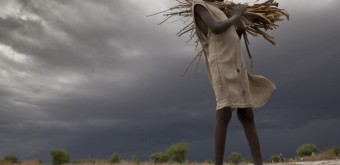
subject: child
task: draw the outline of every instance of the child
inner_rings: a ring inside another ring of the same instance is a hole
[[[238,118],[242,124],[251,152],[255,165],[263,165],[259,142],[253,116],[253,107],[260,107],[268,101],[273,91],[276,87],[272,82],[264,77],[256,75],[251,75],[247,72],[243,57],[241,53],[240,36],[237,32],[236,28],[245,10],[245,5],[236,5],[233,16],[229,18],[218,8],[214,4],[214,0],[194,0],[192,8],[196,33],[201,44],[205,55],[207,72],[215,93],[217,105],[215,132],[215,161],[216,165],[222,165],[225,146],[227,127],[232,115],[232,111],[237,109]]]

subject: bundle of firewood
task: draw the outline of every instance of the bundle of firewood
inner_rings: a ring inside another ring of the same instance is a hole
[[[278,27],[277,22],[284,20],[283,17],[286,17],[289,21],[289,14],[283,9],[278,8],[278,3],[273,0],[268,0],[262,3],[256,3],[252,5],[248,5],[241,19],[241,24],[237,28],[243,35],[245,43],[250,59],[252,58],[251,54],[249,50],[249,42],[247,34],[254,36],[261,36],[275,46],[279,44],[273,39],[275,38],[264,31],[276,29]],[[150,16],[159,14],[163,14],[165,18],[160,24],[166,22],[171,18],[175,16],[179,16],[179,20],[183,20],[184,24],[182,29],[176,34],[181,37],[184,34],[189,34],[190,36],[189,42],[196,36],[195,27],[192,17],[192,8],[193,0],[176,0],[177,4],[167,10],[156,13]],[[223,2],[215,1],[214,5],[215,5],[219,8],[225,13],[227,17],[231,17],[233,14],[233,10],[236,3],[229,1]],[[199,51],[198,55],[201,55],[203,52]],[[198,44],[198,40],[195,40],[196,44]]]
[[[289,14],[283,9],[278,8],[278,3],[273,0],[267,0],[266,2],[246,7],[245,13],[244,14],[241,20],[242,24],[241,30],[250,34],[254,36],[261,35],[268,41],[274,45],[277,45],[277,42],[273,39],[275,38],[271,36],[264,32],[264,31],[276,29],[279,26],[275,23],[281,21],[282,21],[284,15],[288,20],[289,18]],[[232,16],[234,7],[236,4],[231,2],[223,3],[225,2],[218,2],[214,4],[216,4],[227,16],[227,17],[231,17]],[[191,1],[193,0],[188,0]]]

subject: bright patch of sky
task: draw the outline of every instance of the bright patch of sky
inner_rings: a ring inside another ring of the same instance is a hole
[[[26,58],[28,57],[24,54],[19,53],[12,49],[12,47],[0,44],[0,56],[2,56],[12,61],[19,62],[17,63],[22,63],[26,62],[28,58]]]

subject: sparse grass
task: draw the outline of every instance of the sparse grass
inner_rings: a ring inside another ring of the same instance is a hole
[[[211,165],[214,163],[208,162],[190,162],[181,164],[179,163],[159,163],[159,164],[151,162],[140,162],[139,165]],[[96,160],[94,161],[83,161],[75,163],[67,163],[62,165],[115,165],[115,164],[110,164],[108,161],[104,160]],[[31,161],[26,161],[19,163],[4,162],[2,161],[1,160],[0,165],[42,165],[42,163],[37,160],[29,160]],[[136,163],[129,161],[121,161],[120,163],[116,164],[116,165],[137,165]],[[230,164],[224,164],[227,165],[232,165]]]
[[[329,149],[328,149],[315,155],[303,157],[303,160],[306,161],[315,161],[326,160],[330,160],[339,159],[340,157],[339,152],[339,148],[334,147]]]
[[[0,161],[0,165],[42,165],[41,161],[37,160],[31,160],[27,161],[16,163],[11,162],[7,161]]]
[[[110,164],[108,161],[104,160],[96,160],[94,161],[81,161],[72,163],[62,164],[65,165],[137,165],[137,164],[131,161],[122,161],[118,164]],[[179,163],[161,163],[157,164],[152,162],[140,162],[140,164],[138,165],[211,165],[215,164],[211,161],[206,161],[204,162],[189,162],[181,164]],[[310,161],[312,162],[320,161],[320,164],[315,164],[313,163],[313,165],[328,165],[321,161],[319,160],[330,160],[330,158],[332,158],[324,155],[329,155],[325,153],[331,153],[331,152],[327,150],[328,151],[323,152],[318,155],[314,156],[313,158],[311,157],[303,161]],[[28,161],[24,161],[20,163],[15,163],[0,161],[0,165],[41,165],[45,164],[37,160],[30,160]],[[291,160],[291,162],[277,163],[264,163],[264,165],[302,165],[301,163],[307,164],[310,162],[298,162]],[[243,162],[239,164],[242,165],[254,165],[251,163]],[[228,163],[224,163],[224,165],[235,165]],[[335,158],[333,157],[335,161],[339,157]]]
[[[140,162],[139,165],[189,165],[187,164],[194,165],[212,165],[211,163],[203,162],[194,162],[179,164],[181,163],[161,163],[145,162]],[[113,165],[115,164],[111,164],[107,161],[98,160],[94,162],[84,162],[77,164],[64,164],[67,165]],[[121,161],[118,165],[137,165],[136,163],[129,161]]]
[[[14,163],[7,161],[0,161],[0,165],[12,165]]]

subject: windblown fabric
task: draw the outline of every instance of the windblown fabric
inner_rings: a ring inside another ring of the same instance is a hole
[[[217,110],[227,107],[235,108],[260,107],[268,101],[272,93],[276,88],[274,84],[268,79],[262,76],[249,74],[247,71],[241,50],[240,39],[234,26],[219,34],[214,34],[208,27],[208,33],[206,37],[196,24],[195,14],[194,13],[195,5],[200,5],[204,6],[216,22],[228,19],[226,15],[212,3],[201,0],[194,0],[192,8],[192,15],[194,20],[196,33],[203,49],[206,63],[207,72],[215,94],[217,106],[216,107]]]

